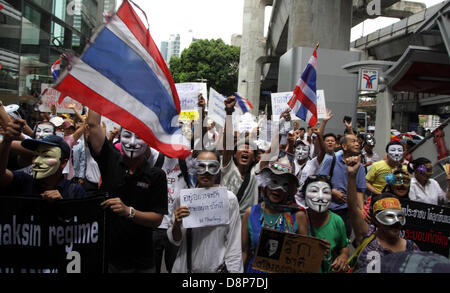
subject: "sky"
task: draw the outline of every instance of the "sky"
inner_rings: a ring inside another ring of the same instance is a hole
[[[162,41],[168,40],[171,34],[180,34],[181,38],[181,49],[185,49],[188,43],[186,39],[192,37],[200,39],[216,39],[221,38],[225,43],[230,44],[232,34],[242,34],[243,14],[244,0],[192,0],[188,1],[184,0],[132,0],[146,13],[149,24],[150,33],[155,42],[160,47]],[[398,21],[398,19],[380,17],[373,20],[365,20],[364,25],[360,24],[352,29],[351,37],[351,41]],[[443,0],[424,0],[420,1],[411,1],[424,3],[428,7],[443,2]],[[270,19],[271,8],[267,6],[265,22],[267,26]],[[122,0],[117,0],[117,8],[122,2]],[[143,22],[146,23],[145,18],[141,16]]]

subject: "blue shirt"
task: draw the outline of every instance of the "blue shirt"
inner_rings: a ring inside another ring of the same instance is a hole
[[[331,180],[333,187],[331,188],[335,189],[344,194],[347,195],[347,191],[348,177],[347,168],[343,160],[342,155],[336,155],[336,160],[333,173],[333,176]],[[357,191],[362,192],[366,191],[366,178],[365,180],[366,173],[364,167],[361,165],[358,171],[356,179]],[[325,157],[318,172],[318,174],[323,175],[330,175],[330,170],[333,158],[332,156]],[[347,203],[338,203],[333,200],[330,206],[330,210],[338,210],[347,208]]]

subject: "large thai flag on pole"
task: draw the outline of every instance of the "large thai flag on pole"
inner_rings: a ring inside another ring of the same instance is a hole
[[[300,80],[298,81],[294,90],[293,95],[289,101],[288,104],[295,114],[298,117],[303,120],[311,126],[315,126],[317,122],[317,107],[316,84],[317,52],[318,45],[317,45],[309,61],[309,62],[301,76]]]
[[[84,52],[80,59],[73,62],[71,70],[64,73],[56,88],[61,94],[60,102],[67,95],[84,105],[135,133],[155,149],[173,158],[185,158],[191,153],[187,139],[184,137],[178,124],[178,116],[180,112],[180,103],[173,79],[158,49],[146,28],[128,1],[124,0],[116,14],[93,37],[89,46]]]

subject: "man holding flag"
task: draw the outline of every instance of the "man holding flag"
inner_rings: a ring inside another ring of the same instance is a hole
[[[68,69],[59,77],[56,89],[61,92],[60,102],[67,95],[90,108],[87,120],[90,131],[89,141],[91,153],[99,165],[102,181],[100,191],[108,192],[110,196],[102,205],[112,212],[108,256],[109,272],[154,272],[152,229],[160,225],[164,215],[168,213],[167,179],[162,169],[150,167],[145,155],[149,145],[169,157],[185,159],[192,152],[178,125],[178,116],[180,112],[180,103],[173,79],[157,47],[146,28],[128,1],[124,0],[117,12],[93,37],[90,44],[79,59],[70,58]],[[120,136],[122,156],[106,138],[104,131],[100,125],[101,115],[110,119],[122,126]]]
[[[289,107],[292,109],[296,116],[305,121],[309,126],[314,127],[316,124],[318,119],[317,116],[317,98],[316,94],[317,62],[317,50],[320,44],[317,44],[307,66],[302,74],[300,79],[297,83],[292,97],[288,103]]]

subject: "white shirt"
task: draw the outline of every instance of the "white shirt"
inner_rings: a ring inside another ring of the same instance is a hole
[[[191,253],[192,265],[192,272],[197,273],[214,273],[217,268],[225,261],[228,271],[232,273],[243,273],[243,268],[241,242],[241,222],[238,202],[236,197],[232,192],[227,191],[229,202],[229,217],[230,221],[228,225],[223,225],[208,227],[192,228],[192,249]],[[173,239],[172,232],[174,218],[173,217],[167,232],[169,241],[175,245],[180,246],[177,257],[172,269],[172,273],[187,273],[187,258],[186,229],[181,226],[182,239],[178,242]],[[179,200],[177,200],[177,207],[179,204]]]
[[[434,179],[430,178],[424,187],[419,183],[417,179],[413,176],[411,179],[411,183],[410,187],[409,196],[410,200],[429,204],[438,205],[439,201],[447,202],[446,194],[441,188],[438,182]]]
[[[168,229],[174,210],[174,201],[178,196],[181,189],[188,188],[183,176],[179,163],[178,159],[165,156],[163,164],[161,168],[166,175],[168,191],[168,214],[164,216],[162,222],[158,228],[163,229]],[[153,167],[156,163],[157,159],[159,155],[158,151],[150,147],[151,151],[151,155],[148,161]]]
[[[91,155],[89,147],[85,147],[86,161],[86,167],[85,178],[89,181],[95,183],[99,183],[101,175],[98,165],[94,158]]]

